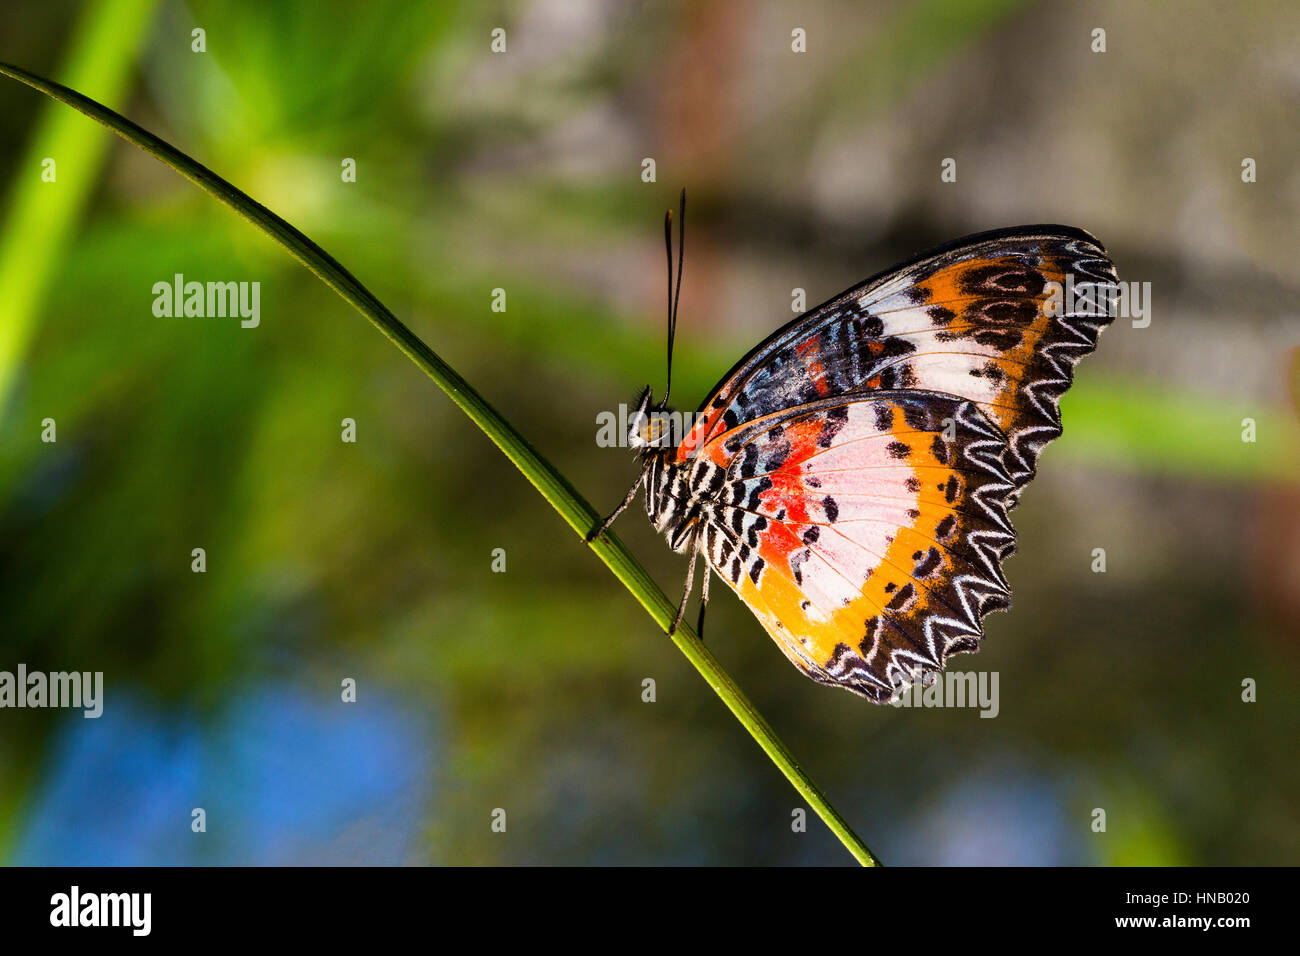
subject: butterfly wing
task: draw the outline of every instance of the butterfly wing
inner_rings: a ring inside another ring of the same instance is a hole
[[[1063,225],[1017,227],[964,238],[865,281],[780,329],[737,364],[701,408],[694,428],[678,449],[679,460],[690,459],[718,435],[766,415],[809,402],[879,390],[912,389],[940,392],[971,401],[1006,435],[1010,447],[1007,465],[1013,481],[1012,501],[1033,475],[1041,449],[1061,432],[1058,402],[1071,383],[1074,365],[1096,346],[1098,335],[1111,318],[1090,308],[1075,308],[1055,295],[1053,285],[1072,288],[1116,282],[1115,270],[1099,242],[1087,233]]]
[[[1004,464],[1005,438],[970,401],[927,392],[883,391],[876,393],[821,400],[757,418],[707,443],[697,461],[715,463],[725,476],[703,521],[704,549],[711,566],[751,609],[792,662],[817,682],[840,686],[880,703],[911,682],[917,670],[939,670],[950,653],[977,650],[986,613],[1008,606],[1009,590],[999,564],[1015,547],[1006,508],[1013,481]]]

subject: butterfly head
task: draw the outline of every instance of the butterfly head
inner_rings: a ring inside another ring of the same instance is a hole
[[[663,404],[652,406],[653,395],[651,387],[647,386],[640,395],[635,410],[628,418],[628,446],[644,456],[670,446],[672,441],[671,414]]]

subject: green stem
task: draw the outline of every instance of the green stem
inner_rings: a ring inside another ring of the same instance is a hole
[[[351,273],[303,233],[198,162],[116,112],[72,90],[11,65],[0,63],[1,72],[87,115],[149,153],[240,214],[274,240],[361,313],[387,337],[455,402],[524,474],[581,538],[599,522],[599,516],[571,484],[522,437],[483,397],[384,306]],[[684,624],[670,638],[752,737],[855,858],[863,865],[880,865],[875,856],[824,796],[765,720],[689,626]],[[667,632],[676,608],[617,537],[610,534],[590,546],[661,627]]]

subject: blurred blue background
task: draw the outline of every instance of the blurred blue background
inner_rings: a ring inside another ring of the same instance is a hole
[[[100,719],[64,721],[50,743],[48,770],[33,795],[33,807],[12,862],[27,865],[321,864],[334,863],[399,864],[410,861],[410,848],[419,835],[419,815],[435,805],[428,783],[439,752],[419,718],[387,702],[355,705],[346,710],[324,704],[289,684],[254,687],[207,716],[119,697]],[[172,813],[179,804],[203,809],[213,828],[231,835],[213,842],[178,835]]]

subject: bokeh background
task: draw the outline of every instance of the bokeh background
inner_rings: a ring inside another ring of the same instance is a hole
[[[1016,513],[1020,550],[1008,567],[1016,608],[990,619],[984,650],[954,666],[1000,673],[1000,712],[884,709],[800,678],[726,588],[711,608],[709,644],[872,848],[895,864],[1293,864],[1300,861],[1300,681],[1299,176],[1300,18],[1287,2],[619,3],[561,0],[492,3],[11,0],[0,7],[0,57],[79,88],[157,132],[267,204],[320,242],[489,398],[602,511],[617,502],[635,472],[628,452],[596,447],[596,416],[663,379],[662,214],[684,184],[691,193],[675,397],[692,408],[738,356],[788,318],[793,287],[817,302],[902,258],[963,233],[1055,220],[1088,228],[1110,248],[1122,278],[1153,284],[1151,327],[1113,326],[1064,403],[1065,427]],[[67,109],[4,79],[0,108],[0,669],[103,670],[105,713],[0,710],[0,859],[10,863],[843,864],[850,858],[817,821],[791,832],[798,798],[648,617],[484,436],[372,327],[250,226],[152,159]],[[262,282],[262,323],[154,317],[151,286],[173,277]],[[635,511],[619,531],[671,595],[685,570]],[[358,680],[358,702],[340,703],[342,678]],[[190,572],[192,548],[207,549],[207,573]],[[507,30],[507,53],[489,52],[494,27]],[[193,807],[207,810],[207,833],[190,832]],[[940,182],[943,158],[957,159],[957,182]],[[40,441],[43,419],[57,420],[57,444]],[[357,421],[356,444],[339,440],[343,418]],[[656,159],[657,182],[641,182],[642,158]],[[1242,183],[1242,158],[1256,160],[1258,182]],[[507,810],[507,833],[489,829],[494,808]],[[807,31],[807,53],[791,52],[793,28]],[[657,703],[641,701],[643,678],[657,680]],[[57,159],[57,182],[41,181],[43,158]],[[489,309],[495,287],[507,289],[507,312]],[[1107,810],[1107,832],[1092,833],[1093,808]],[[1257,681],[1258,703],[1241,701],[1244,679]]]

